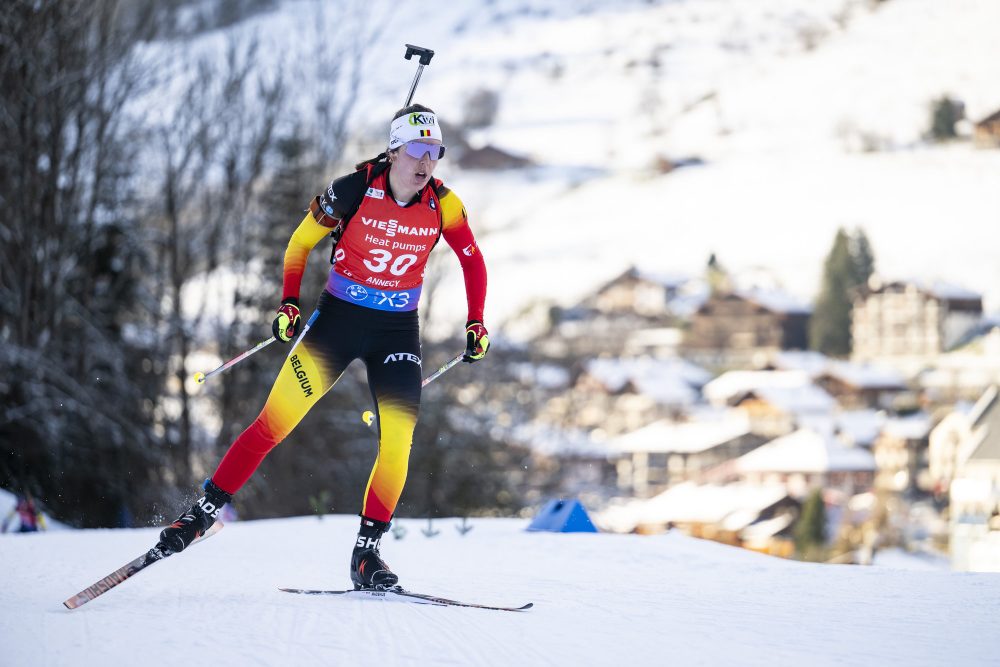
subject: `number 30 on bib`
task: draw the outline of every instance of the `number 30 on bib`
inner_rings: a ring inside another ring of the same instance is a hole
[[[413,254],[402,254],[394,258],[391,252],[383,249],[370,249],[369,253],[374,259],[364,259],[364,265],[374,273],[384,273],[387,268],[392,275],[401,276],[418,260],[417,256]]]

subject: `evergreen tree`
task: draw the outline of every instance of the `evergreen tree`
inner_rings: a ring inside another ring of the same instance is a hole
[[[956,124],[965,117],[964,104],[947,96],[942,96],[934,101],[931,106],[931,114],[929,135],[931,139],[938,141],[946,141],[957,137]]]
[[[825,507],[821,489],[815,489],[810,495],[803,506],[802,513],[794,529],[794,537],[797,555],[801,558],[811,560],[821,559],[825,548],[826,540],[826,518]]]
[[[859,286],[867,284],[875,269],[875,262],[874,253],[869,240],[863,229],[858,228],[855,232],[851,240],[851,252],[853,259],[852,264],[854,271],[855,284]]]
[[[713,293],[727,291],[731,289],[731,281],[726,270],[719,261],[714,251],[710,255],[706,265],[706,279]]]
[[[858,287],[865,285],[874,271],[874,255],[866,235],[859,229],[851,236],[842,228],[837,231],[832,248],[825,261],[821,287],[810,322],[810,348],[832,356],[845,356],[851,352],[851,317],[853,293]]]

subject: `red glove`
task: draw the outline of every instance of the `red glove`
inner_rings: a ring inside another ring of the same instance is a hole
[[[488,350],[490,342],[488,332],[483,323],[477,320],[469,320],[466,327],[467,347],[463,360],[469,363],[473,363],[484,358]]]
[[[272,325],[272,331],[275,338],[282,343],[287,343],[296,337],[299,331],[301,321],[300,310],[297,299],[292,296],[283,300]]]

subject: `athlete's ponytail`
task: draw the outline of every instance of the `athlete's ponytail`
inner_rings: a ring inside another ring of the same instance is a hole
[[[435,113],[432,109],[423,105],[414,103],[406,107],[399,109],[395,114],[391,120],[395,120],[407,114],[416,112]],[[364,169],[369,165],[375,165],[380,162],[387,159],[388,150],[383,152],[372,158],[360,162],[355,165],[355,170],[360,170]]]
[[[386,159],[387,159],[387,154],[384,150],[383,152],[376,156],[367,160],[357,163],[355,166],[356,172],[366,168],[369,165],[374,165]]]

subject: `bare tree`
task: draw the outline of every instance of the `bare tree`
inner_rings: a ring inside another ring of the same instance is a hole
[[[0,80],[4,92],[0,105],[0,257],[0,438],[0,485],[27,487],[64,518],[91,525],[111,522],[144,494],[157,474],[158,462],[143,424],[148,406],[142,402],[144,342],[127,337],[136,304],[134,285],[145,261],[143,248],[136,242],[131,173],[135,127],[125,108],[130,96],[141,94],[147,82],[145,66],[132,47],[152,34],[149,27],[157,24],[152,6],[127,12],[115,1],[12,0],[0,15]]]
[[[335,14],[330,14],[328,4],[318,0],[314,3],[313,22],[315,48],[309,61],[313,69],[309,77],[309,95],[314,100],[315,138],[323,167],[336,167],[345,163],[342,154],[351,129],[350,121],[361,84],[368,44],[376,43],[387,22],[371,17],[372,7],[359,4],[350,9],[338,7]]]
[[[156,231],[155,243],[159,263],[151,288],[157,290],[159,347],[169,361],[163,411],[159,414],[178,484],[184,487],[192,482],[195,453],[207,438],[199,438],[192,414],[188,361],[191,352],[214,338],[220,324],[208,299],[198,295],[221,267],[237,272],[259,248],[246,241],[256,206],[257,191],[264,177],[283,101],[284,83],[280,74],[267,78],[258,70],[257,43],[252,40],[246,44],[230,41],[223,64],[202,57],[180,75],[188,80],[178,103],[154,130],[160,165],[156,195],[149,204],[149,222]],[[238,299],[242,288],[236,287],[234,298]]]

